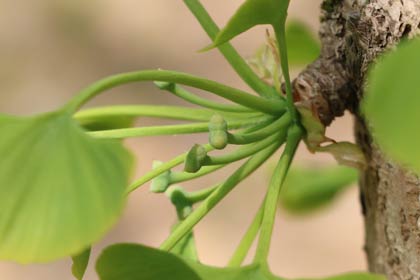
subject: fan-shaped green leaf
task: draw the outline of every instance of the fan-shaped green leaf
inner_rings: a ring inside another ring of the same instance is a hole
[[[75,278],[79,280],[82,280],[88,265],[91,252],[91,248],[90,247],[77,255],[72,257],[73,264],[72,265],[72,273]]]
[[[102,237],[117,219],[123,207],[128,173],[131,162],[131,156],[118,142],[91,138],[72,120],[69,114],[55,112],[31,118],[0,116],[0,130],[2,134],[0,144],[0,258],[24,263],[33,262],[44,262],[78,253]]]
[[[215,280],[213,279],[222,280],[282,280],[283,278],[276,277],[269,272],[267,268],[261,265],[256,264],[243,267],[239,267],[235,268],[234,267],[220,268],[207,266],[196,263],[189,262],[190,266],[198,273],[202,280]]]
[[[358,173],[355,169],[339,166],[333,166],[335,167],[317,168],[292,168],[285,182],[280,198],[280,204],[287,210],[292,213],[306,213],[317,209],[333,201],[336,195],[357,181]]]
[[[160,279],[181,280],[285,280],[285,278],[274,276],[269,270],[267,264],[254,264],[242,267],[234,267],[220,268],[207,266],[196,262],[182,259],[174,254],[136,244],[118,244],[109,247],[103,251],[98,260],[96,266],[97,271],[101,280],[156,280]],[[383,276],[365,273],[349,273],[337,276],[316,279],[320,280],[386,280]],[[308,280],[316,280],[314,279],[305,279]]]
[[[101,280],[156,280],[160,279],[183,280],[200,280],[199,276],[181,259],[175,255],[151,248],[140,245],[132,244],[117,244],[109,247],[105,249],[97,260],[96,269]]]
[[[420,172],[420,131],[419,127],[420,121],[420,39],[415,39],[410,41],[402,43],[397,50],[387,54],[374,66],[368,78],[368,86],[363,106],[363,110],[369,122],[373,129],[374,138],[385,152],[396,160]]]
[[[308,26],[299,21],[290,21],[286,27],[286,32],[288,55],[290,64],[293,65],[300,66],[308,64],[313,61],[319,56],[320,52],[320,44],[316,37],[313,34]]]
[[[212,48],[220,45],[232,39],[238,35],[246,31],[255,26],[265,24],[270,24],[274,26],[284,26],[286,19],[288,6],[290,0],[246,0],[240,7],[224,28],[220,32],[215,39],[213,44],[208,48]]]
[[[374,274],[359,272],[353,272],[351,273],[344,274],[342,275],[334,276],[323,278],[317,278],[317,280],[384,280],[388,279],[386,277],[382,275]],[[314,279],[295,279],[298,280],[316,280]]]

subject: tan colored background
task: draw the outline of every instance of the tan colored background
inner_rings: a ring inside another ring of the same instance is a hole
[[[118,72],[149,68],[174,69],[193,73],[246,89],[217,51],[198,55],[197,50],[209,43],[208,39],[180,0],[89,0],[40,0],[36,1],[0,0],[0,112],[19,114],[30,114],[54,109],[83,87],[101,77]],[[364,269],[362,217],[359,209],[357,188],[352,188],[336,200],[332,206],[306,217],[296,217],[280,214],[274,238],[270,262],[274,272],[286,277],[309,276],[322,276],[351,270]],[[223,265],[228,259],[261,200],[266,187],[269,168],[265,167],[236,190],[197,227],[197,238],[202,260],[213,265]],[[106,237],[95,246],[94,257],[103,247],[116,242],[138,242],[157,246],[164,240],[175,217],[173,209],[164,197],[150,194],[146,187],[132,195],[121,221]],[[153,159],[166,160],[188,148],[192,142],[192,137],[150,138],[127,141],[138,156],[137,176],[147,171]],[[51,264],[23,266],[6,262],[0,262],[0,280],[71,280],[69,259]],[[94,104],[161,103],[182,104],[172,96],[157,91],[149,84],[122,87],[96,99]],[[320,0],[292,0],[290,16],[311,24],[315,31],[318,25]],[[242,0],[202,0],[219,24],[223,25]],[[264,41],[264,28],[257,28],[234,41],[241,53],[248,57]],[[335,123],[328,135],[338,139],[352,139],[350,116]],[[313,156],[306,153],[302,146],[298,160],[304,164],[316,164],[332,161],[328,156]],[[228,172],[222,171],[216,176],[197,182],[196,186],[212,183]],[[91,264],[86,279],[97,279]],[[205,136],[196,136],[194,142],[205,142]]]

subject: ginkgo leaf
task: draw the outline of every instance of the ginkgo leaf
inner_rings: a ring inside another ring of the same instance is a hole
[[[397,49],[381,58],[373,68],[368,77],[368,85],[365,98],[363,104],[363,110],[372,129],[374,138],[387,155],[411,168],[416,171],[420,172],[420,151],[419,147],[420,139],[420,132],[419,128],[420,118],[420,85],[419,81],[420,65],[420,39],[414,39],[410,41],[402,43]]]
[[[246,266],[234,268],[230,267],[225,268],[221,268],[211,267],[196,263],[189,262],[190,266],[198,273],[202,280],[215,280],[213,279],[222,280],[288,280],[285,278],[276,276],[272,274],[269,270],[267,265],[263,264],[253,264]],[[293,279],[296,280],[386,280],[385,276],[366,273],[356,272],[340,275],[322,278],[311,278]]]
[[[320,54],[320,44],[316,37],[312,33],[310,28],[303,23],[299,21],[293,20],[288,23],[286,27],[286,32],[288,55],[290,64],[296,66],[303,66],[315,60]]]
[[[240,7],[232,17],[224,28],[220,32],[215,39],[212,45],[204,50],[213,48],[227,42],[242,33],[257,25],[269,24],[279,28],[284,26],[286,19],[288,6],[290,0],[246,0]]]
[[[285,182],[280,198],[280,202],[281,206],[290,212],[300,214],[311,212],[332,202],[337,195],[357,181],[358,177],[358,171],[352,168],[340,166],[331,166],[333,167],[313,168],[294,167],[290,170]]]
[[[183,280],[200,280],[199,276],[180,258],[173,254],[136,244],[116,244],[105,249],[97,260],[96,269],[101,280],[155,280],[160,279]]]
[[[180,258],[179,256],[156,249],[136,244],[116,244],[105,249],[98,259],[96,268],[101,280],[153,280],[160,279],[183,280],[239,280],[243,279],[252,280],[278,280],[281,279],[273,276],[259,265],[254,265],[242,268],[218,268],[210,267],[191,261]]]
[[[105,249],[97,260],[96,268],[101,280],[155,280],[159,279],[182,280],[269,280],[287,280],[284,278],[275,276],[270,272],[267,263],[257,263],[241,267],[230,267],[222,268],[207,266],[200,263],[184,259],[171,253],[137,244],[116,244]],[[350,273],[342,275],[315,279],[322,280],[386,280],[383,276],[365,273]]]
[[[240,267],[230,267],[222,268],[206,266],[198,263],[189,262],[190,266],[195,270],[202,280],[212,280],[216,279],[221,280],[286,280],[283,278],[277,277],[273,275],[269,272],[267,267],[262,265],[257,264],[253,264],[248,266]]]
[[[129,153],[117,142],[90,138],[67,113],[55,112],[35,117],[22,117],[0,116],[0,129],[2,134],[0,143],[0,258],[24,263],[35,262],[45,262],[77,254],[102,237],[118,218],[125,202],[125,193],[129,170],[132,159]]]
[[[343,274],[341,275],[333,276],[322,278],[317,278],[317,280],[384,280],[388,279],[385,276],[381,275],[368,273],[360,272],[352,272],[350,273]],[[293,279],[296,280],[316,280],[314,279],[309,279],[305,278],[307,279]]]
[[[72,273],[75,278],[79,280],[82,280],[86,271],[89,261],[91,252],[91,248],[90,247],[77,255],[72,257],[73,264],[72,265]]]

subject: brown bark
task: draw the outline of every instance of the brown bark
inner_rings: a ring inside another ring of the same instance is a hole
[[[420,280],[420,178],[385,157],[372,139],[369,127],[357,108],[363,95],[363,87],[365,83],[368,68],[379,54],[393,47],[404,37],[410,38],[420,33],[420,0],[326,0],[323,4],[322,24],[320,34],[323,46],[320,58],[301,73],[294,83],[295,94],[311,102],[321,121],[328,126],[336,116],[341,116],[347,108],[355,114],[355,125],[356,137],[368,160],[368,167],[362,175],[360,180],[361,198],[366,230],[366,250],[370,271],[386,274],[389,279]]]

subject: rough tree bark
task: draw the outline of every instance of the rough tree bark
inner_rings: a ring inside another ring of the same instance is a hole
[[[420,280],[420,178],[409,172],[402,167],[386,158],[373,141],[369,128],[358,109],[359,103],[362,97],[368,68],[378,55],[396,45],[403,38],[420,34],[420,0],[325,0],[322,6],[322,11],[320,36],[323,44],[322,53],[319,59],[302,72],[294,82],[295,93],[298,97],[310,100],[321,121],[328,126],[336,116],[340,116],[348,109],[355,114],[355,129],[357,141],[365,153],[368,163],[368,167],[361,176],[360,184],[362,208],[365,219],[366,235],[365,249],[367,254],[369,267],[372,272],[383,273],[391,279]]]

